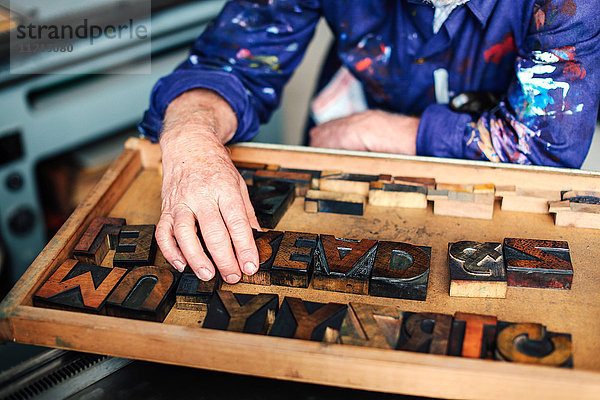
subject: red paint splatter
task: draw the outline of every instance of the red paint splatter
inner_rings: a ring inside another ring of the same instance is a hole
[[[579,62],[567,61],[563,69],[563,73],[568,76],[569,80],[579,79],[583,79],[586,75],[586,71],[584,67]]]
[[[484,58],[486,62],[499,63],[505,55],[515,51],[516,47],[515,46],[514,38],[511,33],[503,42],[494,45],[484,52]]]
[[[248,58],[251,57],[251,53],[248,49],[244,48],[243,48],[239,50],[236,55],[236,58],[240,59],[244,58]]]
[[[539,9],[535,12],[534,17],[536,28],[536,30],[538,30],[545,25],[545,14],[543,10],[541,9]]]
[[[566,0],[562,5],[560,9],[560,13],[568,16],[573,17],[576,13],[577,6],[574,0]]]
[[[368,58],[364,58],[355,64],[355,69],[356,67],[357,71],[363,71],[370,67],[372,64],[372,59]]]

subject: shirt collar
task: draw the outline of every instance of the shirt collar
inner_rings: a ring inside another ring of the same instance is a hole
[[[483,26],[485,26],[489,17],[491,14],[498,0],[471,0],[462,6],[468,7],[472,13],[473,13]],[[422,0],[407,0],[407,2],[419,5],[429,5]]]
[[[485,26],[489,17],[491,14],[498,0],[471,0],[464,5],[469,8],[471,12],[475,15],[482,25]]]

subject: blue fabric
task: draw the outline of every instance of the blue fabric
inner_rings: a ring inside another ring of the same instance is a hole
[[[555,166],[580,167],[588,151],[595,125],[599,100],[600,20],[597,16],[600,0],[472,0],[454,10],[436,35],[432,33],[433,8],[419,0],[323,1],[311,0],[229,1],[220,15],[196,41],[187,60],[158,82],[152,91],[150,105],[139,128],[150,139],[158,140],[166,106],[178,95],[193,88],[204,87],[217,91],[230,103],[238,118],[238,129],[232,141],[250,140],[279,104],[284,85],[300,62],[320,17],[324,16],[333,31],[340,60],[362,82],[370,107],[421,117],[417,141],[417,154]],[[498,108],[479,117],[454,112],[446,105],[436,104],[433,73],[439,67],[449,71],[449,97],[468,90],[495,92],[501,100]]]

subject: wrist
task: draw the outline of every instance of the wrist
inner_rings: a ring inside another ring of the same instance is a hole
[[[207,89],[194,89],[183,93],[172,101],[167,108],[163,122],[163,132],[160,138],[161,143],[174,137],[211,134],[218,139],[220,143],[225,144],[233,137],[237,129],[237,117],[228,102],[215,92]]]

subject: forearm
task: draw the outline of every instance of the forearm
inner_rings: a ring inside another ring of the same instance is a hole
[[[213,91],[205,89],[193,89],[182,94],[172,101],[167,108],[163,124],[163,133],[160,138],[161,144],[176,137],[190,137],[213,133],[222,144],[227,143],[234,135],[237,129],[237,118],[231,106],[218,94]]]

